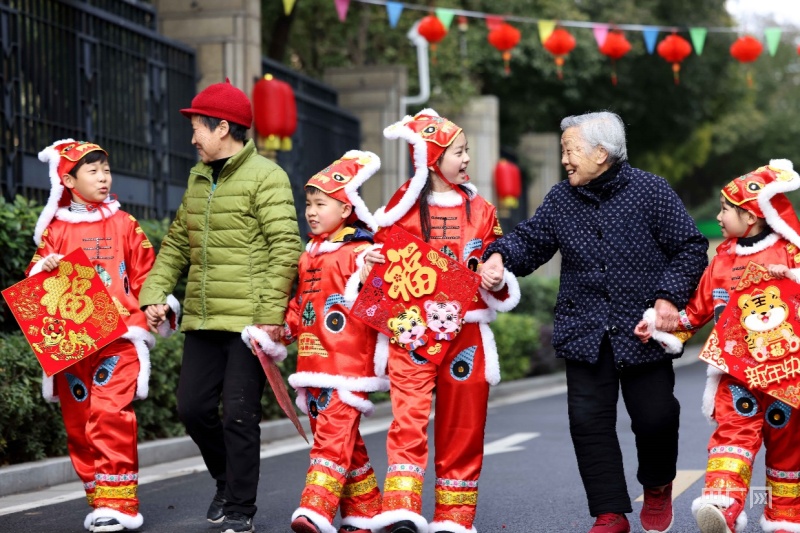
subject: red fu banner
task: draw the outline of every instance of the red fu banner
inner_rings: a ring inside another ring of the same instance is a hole
[[[474,272],[397,226],[389,230],[382,251],[386,258],[386,263],[375,265],[354,303],[351,314],[371,327],[388,336],[391,342],[437,364],[442,361],[452,341],[460,331],[463,324],[463,317],[477,298],[480,277]]]
[[[730,299],[699,356],[702,360],[747,384],[747,388],[764,392],[796,408],[800,406],[800,297],[800,285],[788,279],[775,280],[763,266],[750,262],[745,269],[738,285],[730,294]]]
[[[83,250],[79,248],[62,258],[55,270],[36,274],[2,291],[3,296],[15,317],[47,376],[52,376],[107,345],[127,332],[127,327],[120,317],[116,304],[105,288],[93,265]]]

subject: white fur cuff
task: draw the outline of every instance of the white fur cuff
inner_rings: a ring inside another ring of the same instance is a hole
[[[683,343],[674,335],[670,333],[661,331],[655,328],[656,316],[655,308],[649,308],[644,313],[643,318],[647,323],[650,332],[653,339],[661,345],[667,354],[680,354],[683,350]]]
[[[241,335],[243,342],[252,350],[252,341],[254,340],[261,350],[272,359],[273,362],[278,363],[286,359],[287,355],[286,347],[273,341],[266,332],[255,326],[251,325],[244,328]]]
[[[167,296],[167,303],[171,311],[167,315],[167,319],[157,327],[157,331],[160,336],[166,338],[174,334],[178,328],[178,323],[180,318],[181,308],[180,304],[176,298],[171,294]]]

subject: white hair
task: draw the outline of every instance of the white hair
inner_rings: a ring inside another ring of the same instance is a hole
[[[562,131],[566,131],[568,128],[577,127],[585,144],[586,148],[592,150],[598,147],[602,147],[608,152],[610,163],[627,160],[627,152],[624,122],[617,114],[606,111],[602,111],[566,117],[561,122],[560,126]]]

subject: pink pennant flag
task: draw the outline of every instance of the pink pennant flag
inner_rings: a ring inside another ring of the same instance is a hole
[[[606,39],[609,29],[609,24],[598,24],[593,27],[593,31],[598,47],[602,47]]]
[[[346,20],[347,14],[349,8],[350,0],[335,0],[335,5],[340,22],[344,22]]]

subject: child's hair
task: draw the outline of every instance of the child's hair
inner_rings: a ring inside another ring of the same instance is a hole
[[[245,126],[229,121],[228,120],[230,134],[233,139],[240,142],[244,142],[246,139],[247,128]],[[197,115],[199,119],[210,131],[214,131],[224,119],[221,119],[204,115]]]
[[[97,163],[97,162],[104,163],[108,163],[108,157],[105,152],[99,150],[95,150],[90,152],[80,159],[75,165],[69,172],[69,173],[73,178],[77,178],[77,172],[83,165]]]
[[[317,187],[313,186],[305,186],[304,189],[306,195],[314,195],[319,193],[326,194],[326,193]]]
[[[333,199],[337,201],[342,202],[341,201],[329,195],[317,187],[313,186],[305,186],[304,189],[305,193],[307,196],[319,194],[324,194]],[[366,223],[357,218],[353,217],[355,220],[346,221],[346,225],[360,228],[364,230],[371,231]]]
[[[721,194],[721,198],[723,199],[725,203],[731,207],[735,208],[739,215],[743,215],[749,212],[748,210],[731,202],[728,198]]]

